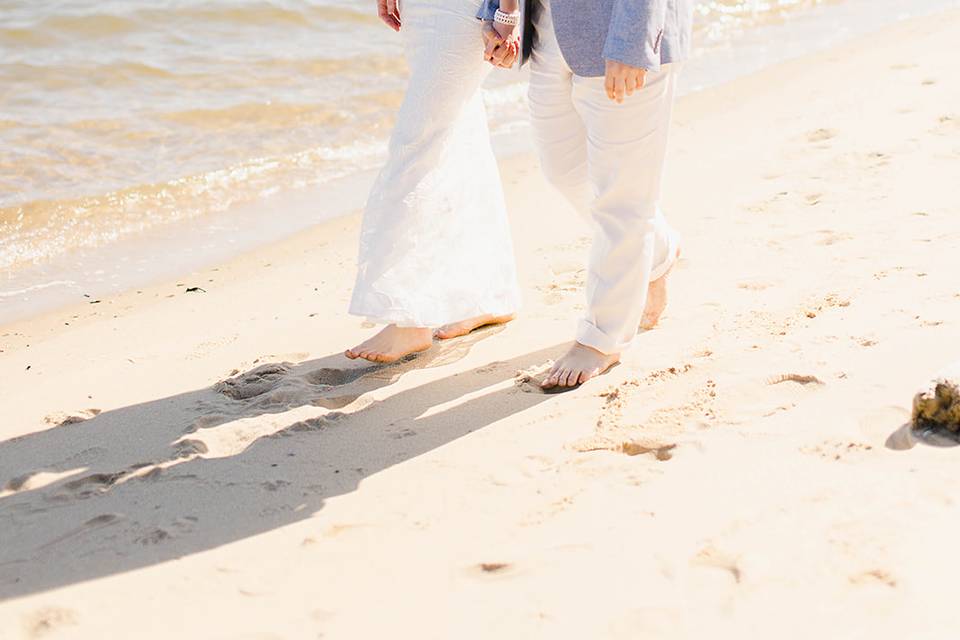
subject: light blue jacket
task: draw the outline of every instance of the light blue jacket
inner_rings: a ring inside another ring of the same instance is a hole
[[[575,74],[586,77],[604,76],[606,59],[653,71],[659,70],[660,65],[685,60],[690,52],[694,0],[550,0],[555,32],[566,62]],[[521,4],[524,11],[524,61],[528,56],[533,41],[532,28],[540,0],[525,0]],[[480,19],[491,20],[501,0],[484,0],[477,15]]]

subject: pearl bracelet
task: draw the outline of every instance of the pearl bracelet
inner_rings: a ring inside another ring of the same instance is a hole
[[[494,22],[509,26],[516,26],[519,24],[520,12],[516,11],[512,13],[506,13],[497,8],[494,17]]]

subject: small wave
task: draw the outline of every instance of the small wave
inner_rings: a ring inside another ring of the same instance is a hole
[[[36,44],[49,37],[50,32],[96,37],[108,36],[128,33],[133,31],[189,23],[194,24],[272,27],[312,27],[322,22],[345,22],[359,24],[377,24],[376,11],[359,11],[344,7],[305,6],[294,9],[270,3],[255,3],[226,6],[199,6],[183,5],[166,8],[141,8],[119,13],[84,13],[55,15],[44,18],[39,23],[23,28],[8,28],[0,30],[0,35],[7,34],[11,40],[18,39],[23,43]]]
[[[27,28],[6,28],[0,27],[0,45],[7,45],[19,47],[28,46],[44,46],[56,43],[58,40],[51,34],[42,30]]]
[[[162,114],[165,119],[195,127],[220,131],[228,127],[258,128],[284,126],[334,126],[344,124],[348,118],[338,111],[332,111],[313,104],[297,104],[274,102],[265,103],[248,103],[219,108],[192,109]]]
[[[102,64],[93,63],[81,65],[70,64],[44,65],[24,62],[7,64],[0,67],[0,81],[7,83],[21,82],[31,87],[31,93],[37,97],[39,92],[45,90],[51,91],[68,87],[86,88],[92,85],[102,88],[141,83],[152,80],[175,78],[175,74],[167,69],[136,61],[124,61]]]
[[[313,186],[371,168],[377,164],[385,151],[385,142],[359,140],[342,146],[316,148],[290,155],[256,158],[224,168],[160,183],[141,185],[101,195],[58,200],[38,200],[0,210],[0,270],[40,263],[75,249],[99,247],[162,225],[228,209],[233,205],[253,201],[275,191]]]
[[[807,9],[829,3],[836,3],[843,0],[703,0],[695,5],[694,38],[697,42],[715,40],[727,41],[731,34],[753,26],[781,19],[798,10]]]
[[[302,11],[278,6],[268,3],[213,7],[209,6],[182,6],[165,9],[140,9],[135,11],[133,15],[151,22],[194,21],[209,23],[227,23],[245,25],[262,25],[279,24],[307,26],[312,23],[311,17]]]
[[[320,21],[330,21],[366,24],[376,24],[378,20],[375,10],[360,11],[344,7],[314,6],[303,6],[302,2],[297,9],[278,6],[271,3],[256,3],[239,5],[214,7],[206,6],[184,6],[168,9],[141,9],[134,13],[137,17],[162,22],[187,20],[214,23],[227,23],[241,25],[260,25],[283,24],[299,26],[311,26]]]
[[[77,15],[59,15],[47,17],[35,28],[40,31],[49,30],[75,36],[100,37],[130,33],[137,30],[140,26],[137,21],[125,16],[106,14],[81,14]]]
[[[34,292],[55,287],[59,287],[78,288],[79,286],[75,281],[69,280],[57,280],[54,281],[38,284],[24,288],[8,291],[0,291],[0,300],[4,299],[17,297]]]

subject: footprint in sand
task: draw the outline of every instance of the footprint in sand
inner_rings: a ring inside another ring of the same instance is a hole
[[[552,360],[543,364],[517,371],[514,377],[514,386],[525,393],[544,393],[540,386],[553,364]]]
[[[212,413],[200,417],[184,429],[183,433],[187,434],[194,433],[200,430],[212,428],[222,425],[232,420],[230,416],[224,414]]]
[[[290,371],[293,366],[287,363],[272,363],[259,366],[251,371],[218,383],[213,387],[216,391],[234,400],[247,400],[263,394],[273,390]]]
[[[275,410],[311,404],[328,408],[342,408],[357,398],[356,394],[344,397],[341,393],[331,397],[327,392],[346,385],[378,370],[378,365],[346,366],[342,369],[322,368],[301,372],[290,362],[264,364],[250,371],[220,382],[212,387],[217,392],[235,401],[250,401],[254,407],[263,410]],[[195,427],[202,428],[200,424],[194,423]]]
[[[791,373],[770,376],[763,380],[751,379],[743,381],[725,390],[723,400],[720,404],[720,411],[728,410],[738,416],[737,423],[744,423],[760,418],[768,418],[796,408],[809,396],[825,385],[817,376]]]
[[[772,284],[765,282],[742,282],[737,284],[737,288],[742,290],[758,292],[763,291],[773,286]]]
[[[437,342],[427,351],[410,355],[394,363],[383,365],[363,362],[347,364],[341,368],[323,367],[302,372],[303,365],[294,365],[287,362],[265,364],[251,371],[217,383],[214,390],[235,400],[248,400],[279,391],[275,400],[279,403],[307,403],[330,408],[341,408],[345,403],[332,407],[324,400],[335,403],[343,397],[337,389],[370,380],[376,381],[378,386],[395,382],[401,376],[412,369],[437,367],[452,363],[466,356],[474,344],[505,329],[505,324],[479,328],[466,336]],[[356,398],[359,394],[347,395],[346,403]],[[332,397],[323,392],[335,392],[339,395]]]
[[[61,427],[73,424],[84,422],[97,416],[101,413],[101,409],[91,408],[72,414],[65,414],[65,413],[49,415],[44,418],[44,422],[49,425],[53,425],[57,427]]]
[[[691,566],[700,568],[720,570],[727,573],[735,584],[740,584],[743,579],[743,573],[739,566],[739,558],[735,556],[725,553],[712,546],[706,546],[699,551],[690,561]]]
[[[767,385],[776,385],[788,382],[796,383],[804,386],[812,384],[817,385],[822,385],[824,384],[817,376],[790,373],[788,374],[780,374],[773,376],[767,380]]]
[[[122,472],[116,473],[97,473],[82,477],[78,479],[67,482],[62,486],[61,497],[65,493],[74,498],[83,499],[106,492],[126,474]]]
[[[827,310],[838,308],[845,308],[851,306],[851,300],[834,293],[830,293],[820,298],[813,299],[807,304],[803,310],[803,315],[811,319],[815,318],[821,313]]]
[[[815,143],[824,142],[837,136],[837,131],[825,128],[822,128],[809,132],[806,137],[808,142]]]
[[[880,585],[892,588],[896,588],[898,583],[891,573],[882,569],[874,569],[861,573],[849,577],[850,583],[856,585]]]
[[[951,135],[960,130],[960,115],[943,115],[938,118],[936,126],[930,131],[937,135]]]
[[[653,438],[641,437],[628,440],[621,440],[600,436],[591,436],[575,443],[570,447],[576,451],[584,453],[599,451],[609,451],[623,454],[631,457],[643,455],[647,455],[659,461],[670,461],[673,457],[677,444]]]
[[[271,481],[266,481],[261,483],[261,487],[267,491],[272,492],[276,492],[281,490],[286,487],[291,485],[291,482],[283,480],[275,480]]]
[[[852,457],[859,459],[873,450],[874,446],[866,443],[834,440],[826,440],[818,444],[802,447],[798,450],[803,454],[814,455],[826,460],[839,461],[846,461]]]
[[[67,626],[75,626],[78,622],[78,615],[74,610],[58,607],[46,607],[25,616],[23,620],[23,625],[27,638],[42,638]]]
[[[156,528],[147,533],[140,536],[135,539],[135,542],[143,546],[150,546],[160,544],[172,537],[170,533],[166,530],[161,528]]]
[[[842,242],[851,240],[855,237],[851,234],[827,229],[816,232],[821,236],[817,243],[819,246],[830,246]]]
[[[874,170],[890,165],[891,155],[877,151],[864,153],[860,152],[845,153],[836,156],[834,161],[845,169],[850,169],[856,171],[861,171],[865,169]]]
[[[543,298],[544,304],[551,305],[555,305],[560,303],[570,296],[578,294],[583,289],[585,282],[585,270],[579,269],[574,272],[557,277],[554,281],[547,284],[538,286],[537,289],[543,293]]]
[[[209,451],[208,447],[203,441],[195,439],[183,439],[174,443],[173,446],[175,452],[174,459],[187,458],[192,456],[205,454]]]
[[[123,515],[112,513],[106,513],[94,517],[88,520],[81,525],[54,539],[38,547],[38,551],[44,551],[52,547],[67,541],[118,523],[124,520]]]
[[[319,432],[325,429],[331,421],[331,418],[335,413],[338,418],[345,415],[339,412],[331,412],[331,414],[300,421],[283,430],[273,435],[276,437],[287,437],[297,433]]]
[[[599,394],[605,400],[597,418],[594,433],[569,445],[571,449],[582,452],[597,451],[611,451],[630,456],[648,456],[660,461],[670,461],[676,452],[679,437],[688,432],[691,420],[699,419],[702,425],[712,424],[719,418],[715,406],[718,395],[714,380],[697,380],[685,375],[695,368],[688,363],[678,367],[670,367],[653,371],[642,378],[629,379]],[[664,384],[680,388],[688,401],[683,404],[650,409],[649,402],[638,400],[653,389]]]
[[[310,383],[319,386],[339,386],[351,383],[361,377],[378,369],[380,365],[370,365],[366,366],[340,369],[332,368],[322,368],[310,371],[304,376]]]

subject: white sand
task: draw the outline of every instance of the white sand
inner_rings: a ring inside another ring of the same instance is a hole
[[[543,396],[521,374],[562,353],[580,307],[586,230],[544,184],[532,158],[512,159],[505,168],[527,303],[522,317],[510,326],[439,346],[408,364],[378,370],[347,361],[338,353],[371,333],[345,311],[351,283],[358,219],[338,220],[276,246],[173,282],[0,328],[0,638],[11,638],[849,638],[953,638],[957,628],[953,587],[960,565],[949,544],[959,537],[957,450],[916,445],[904,430],[915,388],[960,355],[960,82],[957,65],[960,11],[916,21],[680,101],[672,146],[665,208],[685,237],[685,257],[673,278],[668,316],[608,376],[564,396]],[[217,382],[253,370],[230,385]]]

